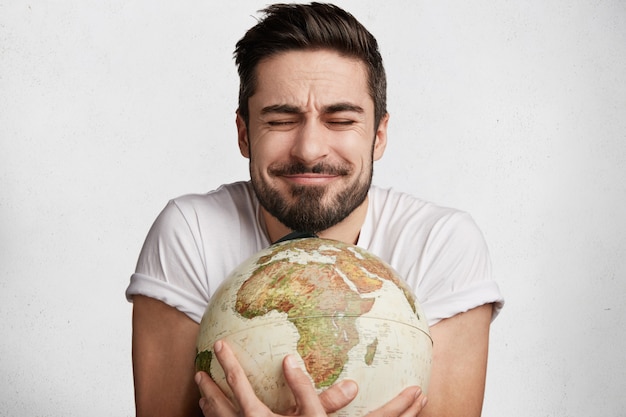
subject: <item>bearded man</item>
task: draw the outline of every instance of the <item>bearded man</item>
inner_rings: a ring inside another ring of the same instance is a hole
[[[427,404],[420,387],[409,387],[369,416],[480,416],[485,382],[489,328],[503,301],[496,283],[491,279],[489,257],[482,235],[468,214],[452,209],[440,207],[400,192],[372,186],[373,163],[383,156],[387,141],[386,78],[376,39],[351,15],[334,5],[313,3],[309,5],[273,5],[264,10],[264,17],[237,43],[235,55],[241,81],[236,123],[240,154],[249,159],[250,181],[227,184],[206,194],[179,197],[169,202],[150,230],[126,294],[133,303],[133,358],[137,416],[204,416],[274,415],[257,400],[229,347],[220,341],[214,349],[243,408],[237,411],[205,373],[194,373],[195,344],[202,314],[215,288],[245,259],[292,232],[301,231],[361,246],[391,264],[414,290],[427,318],[434,343],[432,372]],[[354,382],[342,381],[318,397],[304,374],[285,363],[285,374],[299,405],[294,415],[321,415],[341,409],[357,394]]]

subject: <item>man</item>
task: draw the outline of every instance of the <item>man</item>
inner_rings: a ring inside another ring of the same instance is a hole
[[[137,414],[142,416],[239,415],[206,374],[194,375],[195,344],[200,318],[212,293],[227,274],[249,256],[293,231],[316,232],[319,236],[360,245],[389,262],[416,292],[429,322],[434,343],[432,373],[427,405],[419,387],[410,387],[371,415],[480,416],[485,382],[489,326],[503,302],[496,284],[491,280],[488,254],[481,234],[468,214],[436,206],[401,193],[371,186],[373,162],[383,156],[387,140],[386,80],[376,40],[353,16],[334,6],[314,3],[310,5],[273,5],[264,10],[265,17],[238,42],[235,54],[241,82],[236,122],[240,152],[249,160],[251,181],[225,185],[208,194],[179,197],[168,204],[150,230],[126,295],[133,300],[133,360]],[[299,404],[292,414],[315,415],[336,411],[353,399],[357,386],[346,380],[317,397],[305,376],[286,357],[284,371]],[[241,415],[271,414],[256,398],[228,345],[218,342],[215,350],[242,407]]]

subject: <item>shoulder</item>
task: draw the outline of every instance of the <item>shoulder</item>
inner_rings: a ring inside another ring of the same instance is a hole
[[[498,289],[492,278],[489,253],[482,232],[468,212],[435,204],[398,191],[375,188],[370,193],[369,231],[367,235],[369,249],[391,264],[415,291],[431,324],[485,303],[496,302],[496,311],[501,307],[502,299]]]
[[[466,212],[456,209],[438,205],[398,191],[387,189],[373,188],[370,194],[370,204],[364,236],[363,244],[396,267],[407,274],[412,270],[422,270],[428,265],[439,263],[452,267],[463,259],[464,262],[476,256],[488,258],[487,248],[482,233],[471,216]]]
[[[267,245],[267,238],[259,223],[256,209],[258,205],[247,182],[224,185],[213,191],[202,194],[187,194],[170,200],[154,222],[144,243],[136,272],[167,282],[192,294],[197,294],[197,298],[206,300],[227,274],[248,256]]]
[[[186,194],[170,200],[169,204],[179,210],[183,213],[205,211],[215,209],[228,211],[235,207],[244,207],[246,208],[254,206],[256,201],[249,182],[237,182],[229,184],[225,184],[216,189],[203,194]]]
[[[457,224],[461,227],[474,224],[470,215],[463,211],[453,208],[439,205],[400,191],[373,186],[370,191],[370,208],[369,212],[371,220],[375,225],[376,229],[384,229],[393,235],[409,233],[429,233],[435,228],[448,228]]]
[[[439,205],[396,190],[373,187],[371,194],[371,219],[375,233],[372,235],[389,242],[395,242],[394,247],[404,250],[413,250],[418,249],[422,254],[427,251],[452,246],[468,250],[470,246],[481,251],[486,249],[482,233],[470,214],[458,209]]]
[[[221,186],[215,190],[202,194],[186,194],[170,200],[158,216],[151,229],[150,235],[159,236],[159,240],[193,240],[201,247],[212,244],[218,239],[221,244],[224,238],[231,237],[238,239],[240,235],[244,234],[248,237],[258,234],[259,229],[257,211],[258,204],[248,182],[238,182]]]

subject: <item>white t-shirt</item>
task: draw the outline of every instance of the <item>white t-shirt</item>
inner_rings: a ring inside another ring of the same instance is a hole
[[[188,195],[171,200],[158,217],[149,232],[138,260],[136,271],[131,277],[126,293],[128,299],[137,294],[157,299],[181,311],[199,323],[211,295],[227,275],[246,259],[270,244],[260,212],[260,205],[249,182],[236,182],[202,195]],[[388,262],[408,283],[415,293],[428,320],[429,325],[487,303],[494,303],[494,318],[502,307],[503,300],[497,284],[492,278],[489,254],[482,235],[469,214],[456,210],[437,206],[400,192],[373,186],[370,190],[367,214],[357,244]]]

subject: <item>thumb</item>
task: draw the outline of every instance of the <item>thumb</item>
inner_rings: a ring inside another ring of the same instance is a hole
[[[322,405],[327,413],[332,413],[348,405],[356,396],[358,392],[358,386],[356,382],[349,379],[345,379],[333,385],[319,395]]]

